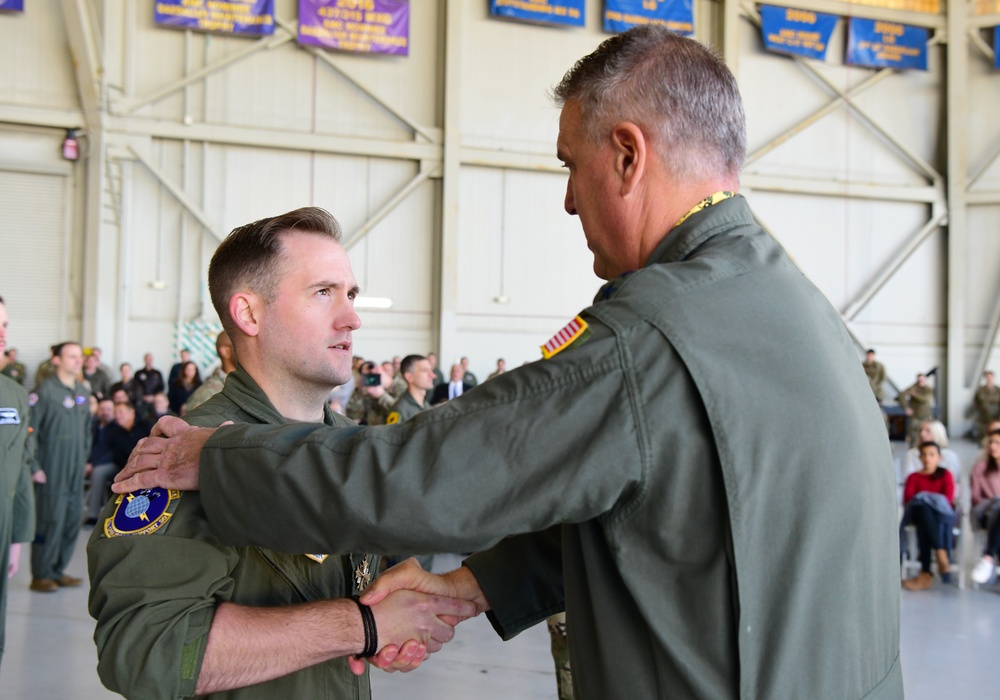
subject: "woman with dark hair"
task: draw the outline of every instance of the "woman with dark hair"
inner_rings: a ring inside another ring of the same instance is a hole
[[[940,466],[941,460],[940,448],[936,442],[922,442],[919,447],[919,458],[924,468],[911,474],[906,479],[903,498],[904,512],[900,530],[908,525],[915,525],[917,537],[921,570],[918,576],[903,581],[903,587],[909,590],[921,590],[929,588],[933,583],[931,568],[932,552],[937,562],[938,571],[944,582],[950,580],[949,556],[944,535],[954,522],[954,481],[950,470]]]
[[[1000,430],[994,430],[988,434],[985,442],[986,458],[973,467],[970,478],[972,511],[971,516],[973,526],[987,530],[987,537],[983,555],[971,573],[972,580],[978,584],[986,584],[995,581],[997,557],[1000,553]]]
[[[187,361],[182,364],[176,380],[170,385],[168,396],[170,410],[179,416],[183,415],[182,408],[186,403],[189,397],[202,383],[199,369],[193,361]]]

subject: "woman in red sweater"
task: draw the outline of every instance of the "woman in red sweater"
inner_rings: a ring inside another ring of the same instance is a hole
[[[909,590],[925,590],[933,584],[931,570],[931,553],[935,556],[942,579],[948,580],[950,570],[948,552],[945,546],[945,531],[954,523],[954,502],[955,486],[951,472],[940,466],[941,456],[939,445],[933,442],[924,442],[919,445],[919,456],[923,469],[909,475],[905,482],[903,498],[904,512],[901,528],[911,524],[915,526],[920,553],[921,571],[918,575],[903,582],[903,586]]]
[[[974,527],[985,529],[987,533],[987,540],[982,559],[977,564],[971,575],[972,580],[979,584],[992,583],[996,578],[996,565],[997,557],[1000,552],[1000,429],[989,433],[986,442],[986,459],[977,463],[973,468],[970,479],[971,483],[970,491],[972,508],[971,519]]]

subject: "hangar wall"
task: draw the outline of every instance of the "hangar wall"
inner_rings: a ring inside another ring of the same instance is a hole
[[[137,361],[148,350],[169,366],[177,325],[216,318],[208,298],[204,271],[219,238],[236,225],[303,205],[325,206],[339,218],[363,294],[393,299],[392,309],[362,311],[364,326],[355,339],[357,353],[377,358],[435,348],[445,363],[466,354],[481,377],[501,355],[512,365],[538,358],[538,346],[591,300],[599,284],[577,221],[561,210],[566,179],[553,155],[558,115],[546,93],[572,63],[607,36],[600,31],[600,0],[587,0],[587,28],[562,30],[490,19],[485,0],[412,0],[409,58],[358,56],[299,47],[294,40],[296,0],[276,0],[276,35],[259,41],[156,28],[148,5],[124,0],[65,0],[30,5],[22,15],[0,16],[0,100],[0,285],[14,323],[11,341],[31,368],[43,359],[48,343],[72,336],[103,347],[110,361]],[[982,365],[997,366],[995,339],[1000,307],[1000,177],[997,79],[976,17],[963,15],[963,31],[952,39],[944,17],[891,12],[821,0],[788,4],[924,24],[935,32],[928,72],[877,71],[843,65],[844,22],[837,27],[826,62],[799,60],[763,51],[753,3],[697,1],[698,38],[725,51],[746,99],[750,153],[742,185],[759,218],[842,313],[860,346],[875,346],[898,387],[907,386],[916,372],[935,368],[953,430],[964,429],[963,414]],[[84,128],[81,159],[72,165],[58,155],[66,128]],[[949,75],[949,51],[962,51],[968,67],[961,88]]]

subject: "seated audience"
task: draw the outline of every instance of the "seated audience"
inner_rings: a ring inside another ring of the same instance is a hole
[[[181,366],[177,379],[170,385],[168,394],[169,402],[169,409],[179,416],[183,414],[183,408],[188,398],[202,383],[199,369],[193,361],[186,361]]]
[[[925,590],[934,583],[931,571],[931,554],[935,557],[942,580],[947,583],[950,579],[950,570],[946,536],[947,530],[954,524],[954,481],[950,471],[940,466],[941,460],[940,448],[933,442],[923,442],[918,449],[923,469],[908,476],[905,483],[903,499],[904,513],[900,527],[901,540],[905,526],[912,525],[916,528],[921,568],[918,575],[903,582],[904,589],[913,590]]]
[[[971,520],[974,527],[986,530],[986,545],[981,559],[974,568],[971,574],[972,580],[979,584],[993,583],[996,579],[996,568],[997,558],[1000,553],[1000,430],[994,430],[986,437],[986,458],[973,467],[970,478],[971,512]]]

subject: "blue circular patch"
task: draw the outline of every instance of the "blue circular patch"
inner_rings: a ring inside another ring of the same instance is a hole
[[[157,488],[143,490],[120,496],[113,516],[105,522],[105,534],[109,537],[127,535],[151,534],[165,525],[172,515],[167,511],[170,503],[180,498],[180,491]]]

